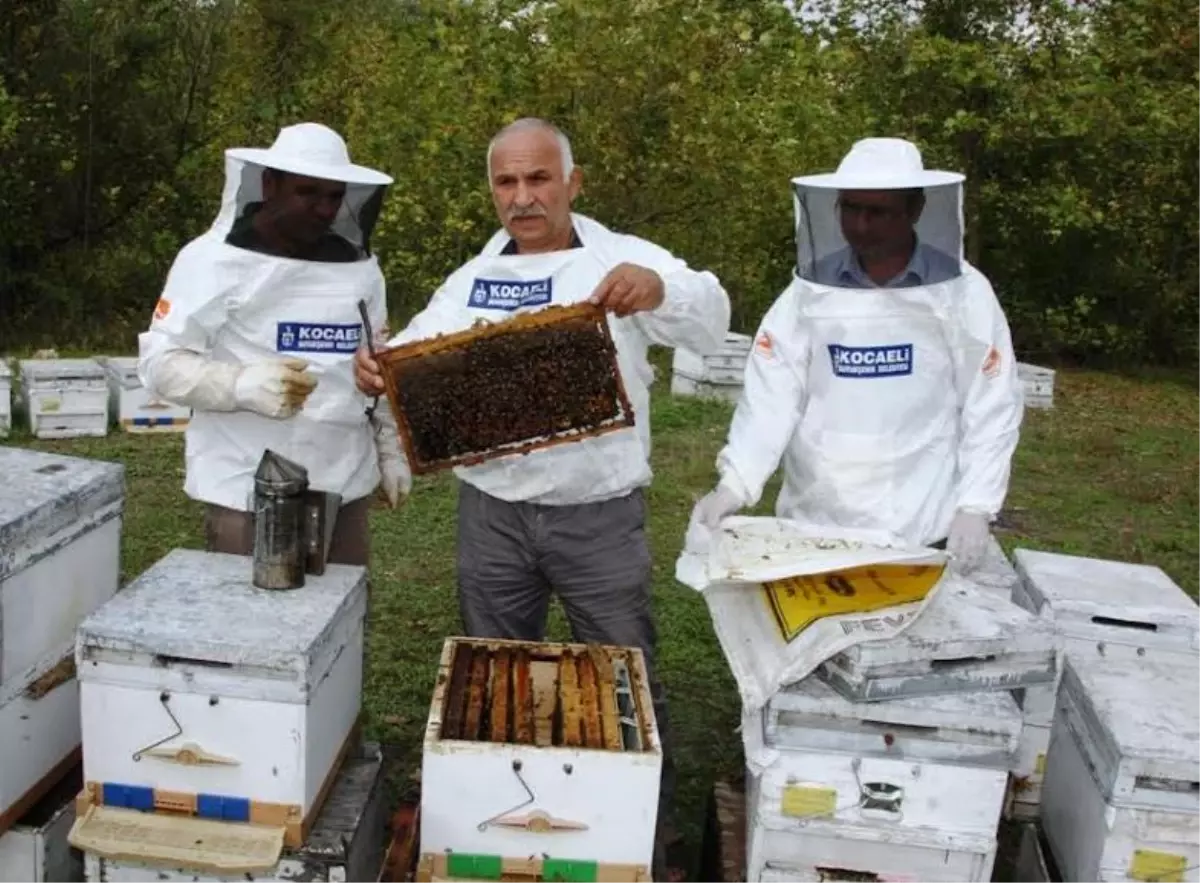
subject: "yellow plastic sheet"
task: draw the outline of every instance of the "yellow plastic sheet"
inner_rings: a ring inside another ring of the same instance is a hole
[[[945,568],[945,564],[929,565],[884,564],[865,566],[796,577],[765,583],[763,587],[764,596],[775,618],[784,640],[789,642],[814,621],[825,617],[857,613],[866,613],[901,604],[922,600],[938,582]]]

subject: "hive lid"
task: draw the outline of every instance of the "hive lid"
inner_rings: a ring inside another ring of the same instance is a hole
[[[62,544],[96,526],[98,522],[121,513],[119,505],[114,511],[112,504],[123,501],[125,468],[122,464],[11,447],[0,447],[0,519],[0,581]]]
[[[23,360],[20,364],[23,383],[50,380],[93,379],[103,379],[104,369],[94,358],[85,359],[67,359]]]
[[[1014,554],[1016,568],[1029,603],[1042,616],[1053,620],[1058,630],[1064,634],[1099,628],[1126,629],[1132,640],[1175,645],[1195,650],[1200,646],[1200,608],[1164,571],[1155,566],[1022,549],[1017,549]]]
[[[128,861],[168,867],[182,867],[222,874],[248,874],[273,870],[279,861],[285,834],[284,827],[223,821],[140,811],[92,804],[82,817],[76,819],[68,836],[69,844],[82,851],[98,855],[111,861]]]
[[[12,370],[7,359],[0,359],[0,379],[10,380],[12,375]]]
[[[1052,682],[1056,671],[1056,643],[1052,627],[1011,601],[969,581],[952,577],[952,582],[941,589],[918,619],[898,637],[858,644],[839,653],[821,665],[817,673],[848,699],[865,701],[961,691],[1006,690]]]
[[[1022,713],[1010,693],[999,691],[966,693],[865,703],[850,701],[818,679],[811,676],[776,693],[767,706],[765,725],[766,743],[779,747],[809,748],[889,754],[910,758],[1003,760],[1017,750],[1022,728]],[[893,741],[885,742],[883,736],[890,735]]]
[[[1106,798],[1127,800],[1137,791],[1165,791],[1200,809],[1200,695],[1197,691],[1197,668],[1185,660],[1117,660],[1094,655],[1067,653],[1060,690],[1060,704]]]
[[[110,377],[114,379],[124,388],[136,388],[142,386],[138,373],[139,358],[135,356],[109,356],[107,357],[97,357],[96,360]]]
[[[335,657],[329,640],[337,626],[365,602],[366,568],[346,565],[329,565],[323,574],[307,576],[304,587],[288,591],[261,590],[252,585],[252,557],[177,548],[166,555],[80,624],[76,642],[83,659],[110,654],[139,654],[220,664],[244,670],[267,670],[276,678],[282,673],[287,681],[319,681],[318,659],[327,667]]]

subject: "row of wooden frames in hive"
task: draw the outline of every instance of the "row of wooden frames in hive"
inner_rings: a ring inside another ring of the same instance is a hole
[[[440,739],[623,751],[647,751],[653,742],[647,722],[649,711],[638,687],[642,682],[639,650],[586,645],[465,642],[454,645],[443,696]]]
[[[634,417],[618,367],[614,342],[603,309],[589,303],[570,306],[553,306],[508,319],[379,351],[376,355],[383,377],[387,396],[413,474],[422,474],[572,442],[634,425]]]

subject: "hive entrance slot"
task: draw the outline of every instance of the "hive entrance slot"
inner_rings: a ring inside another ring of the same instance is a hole
[[[1099,625],[1112,627],[1127,628],[1152,632],[1157,632],[1158,628],[1156,624],[1147,622],[1128,620],[1098,615],[1091,617],[1092,622]]]
[[[527,648],[463,643],[454,648],[445,700],[440,738],[457,740],[624,751],[642,751],[640,719],[626,662],[599,648],[541,653]]]

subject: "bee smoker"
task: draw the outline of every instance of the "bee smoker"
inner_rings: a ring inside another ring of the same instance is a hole
[[[341,495],[309,489],[307,469],[268,449],[264,454],[256,471],[254,496],[255,532],[252,584],[262,589],[283,590],[303,587],[306,574],[320,575],[325,570],[332,534],[341,500]]]

